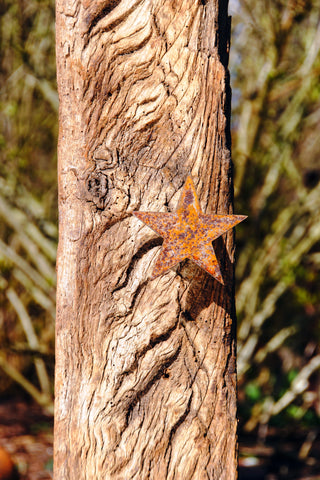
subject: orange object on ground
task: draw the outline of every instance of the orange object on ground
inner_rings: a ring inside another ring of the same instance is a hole
[[[2,447],[0,445],[0,480],[13,480],[18,479],[18,475],[16,469],[12,460],[10,456],[6,450]]]

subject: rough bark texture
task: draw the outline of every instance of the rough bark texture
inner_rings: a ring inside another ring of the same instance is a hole
[[[187,260],[157,279],[149,280],[162,240],[130,213],[134,210],[149,211],[174,211],[186,177],[192,174],[203,211],[207,213],[232,213],[232,176],[229,133],[228,32],[227,2],[184,0],[57,0],[57,53],[60,112],[59,168],[60,232],[58,259],[55,455],[55,480],[121,480],[180,480],[199,479],[232,480],[236,478],[236,387],[233,273],[233,232],[217,240],[214,245],[220,264],[225,287]]]

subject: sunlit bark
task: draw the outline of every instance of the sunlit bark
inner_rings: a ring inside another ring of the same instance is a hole
[[[149,280],[160,249],[161,239],[132,215],[132,211],[174,211],[186,177],[192,174],[203,211],[207,213],[232,213],[232,184],[229,133],[229,89],[227,69],[229,28],[226,2],[166,1],[162,0],[84,1],[58,0],[57,5],[57,55],[60,104],[59,178],[60,200],[60,236],[58,262],[55,457],[55,479],[129,479],[202,479],[231,480],[236,478],[236,399],[235,328],[233,286],[233,237],[231,232],[217,240],[215,246],[225,284],[222,285],[188,260],[154,280]]]

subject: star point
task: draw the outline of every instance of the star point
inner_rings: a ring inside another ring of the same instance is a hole
[[[202,212],[193,182],[191,177],[189,176],[186,181],[181,193],[176,212],[175,213],[159,212],[133,212],[134,215],[152,229],[164,239],[161,252],[153,270],[152,279],[157,277],[169,269],[187,258],[195,263],[223,284],[223,279],[220,268],[212,243],[217,238],[242,221],[247,217],[243,215],[209,215]]]

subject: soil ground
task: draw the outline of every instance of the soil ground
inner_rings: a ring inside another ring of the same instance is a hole
[[[53,418],[49,416],[44,415],[42,409],[35,404],[27,402],[20,400],[6,400],[0,403],[0,445],[5,448],[10,455],[16,466],[20,475],[20,480],[49,480],[53,478],[52,473],[53,439]]]

